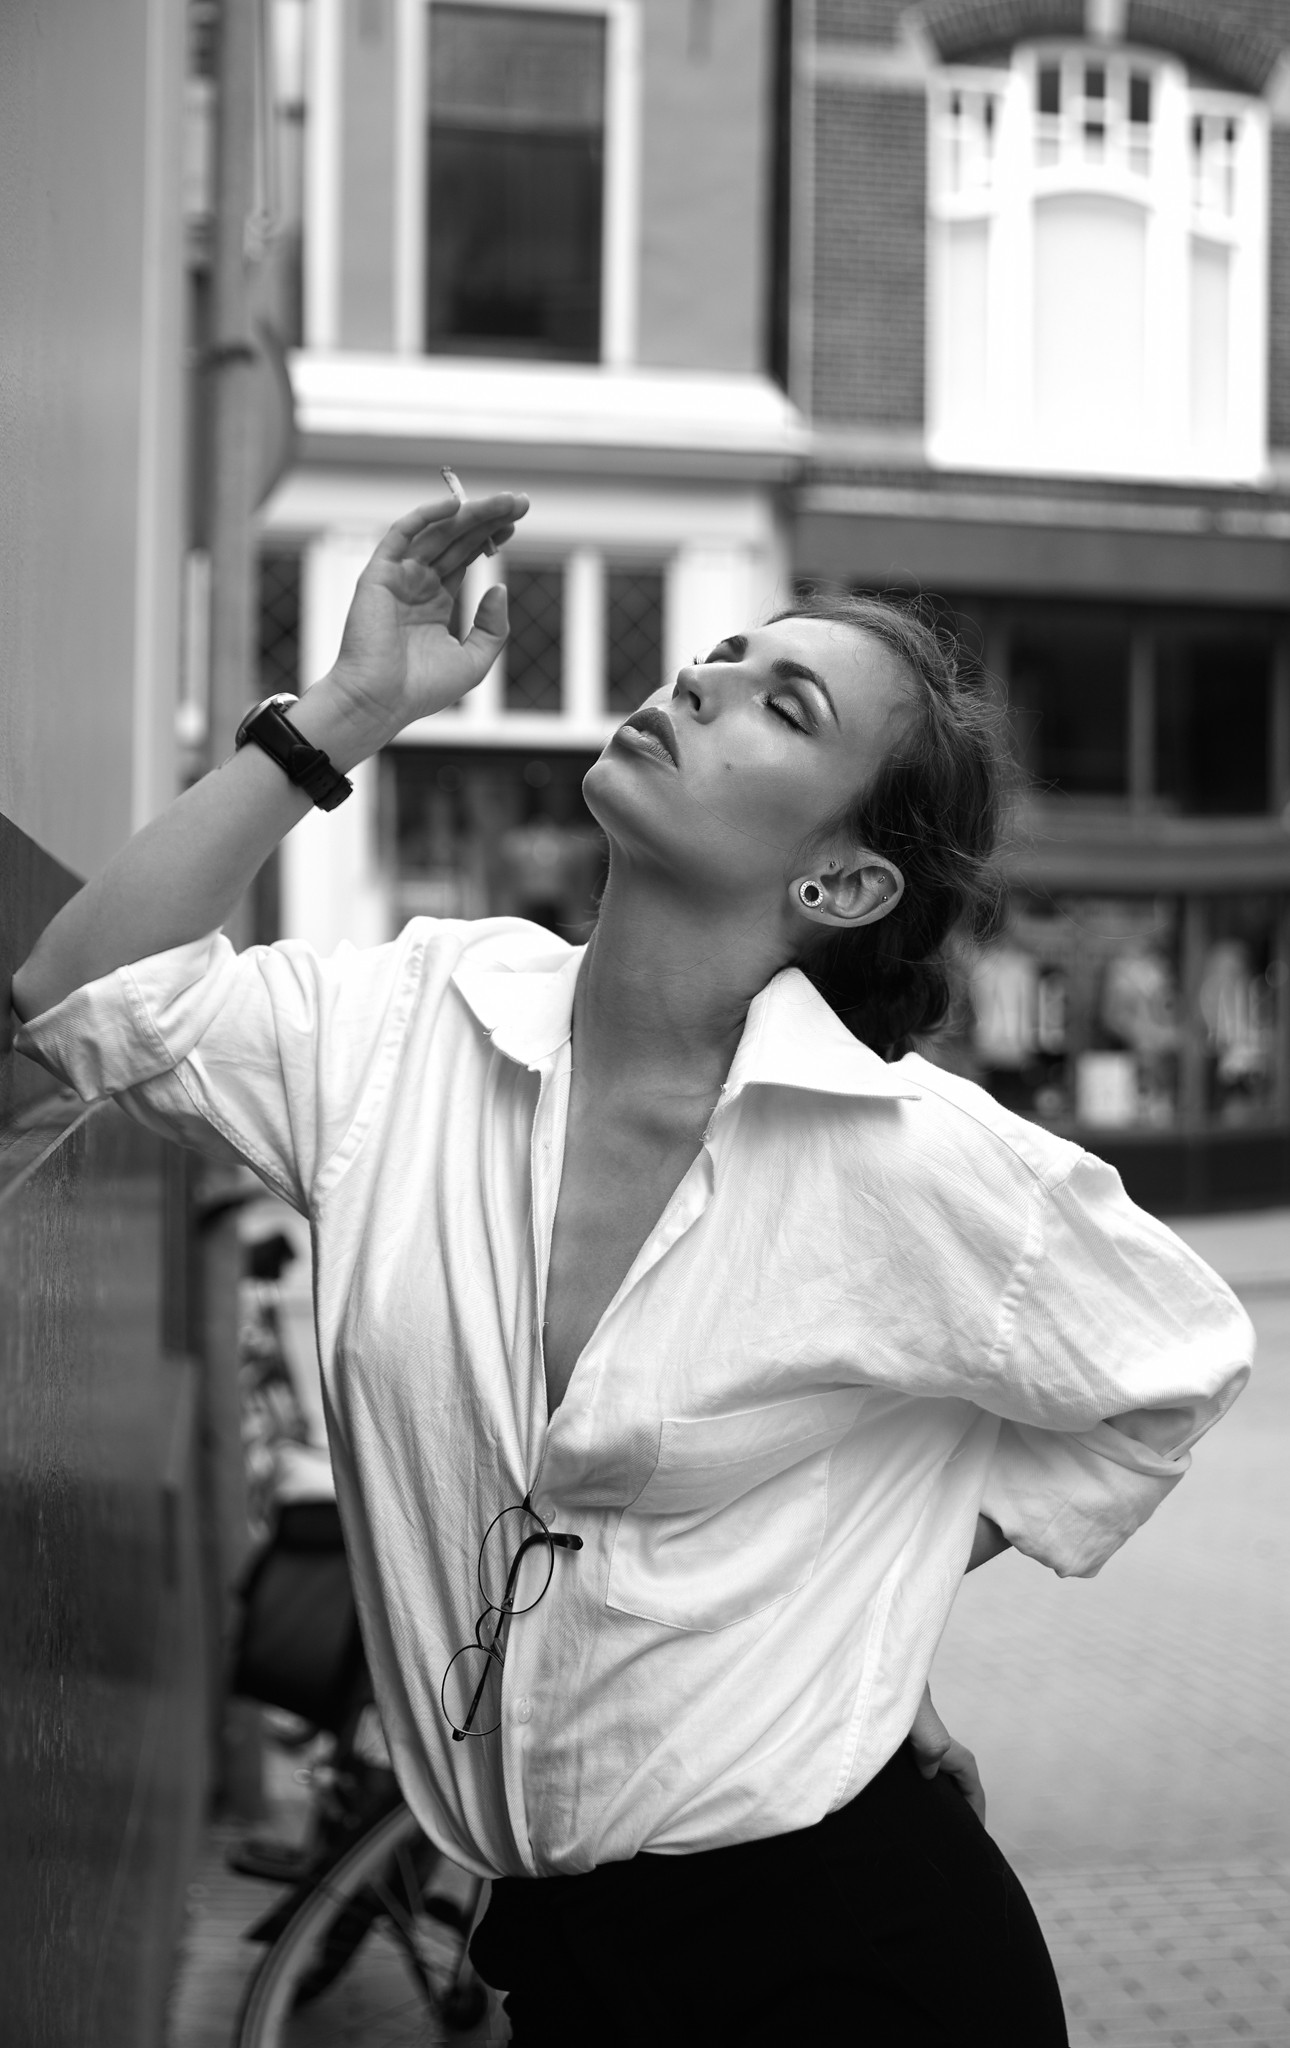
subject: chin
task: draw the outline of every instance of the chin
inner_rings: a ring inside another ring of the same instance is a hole
[[[587,772],[581,788],[587,808],[608,839],[611,847],[656,868],[679,871],[693,854],[680,842],[672,806],[659,799],[668,785],[663,775],[642,773],[642,765],[629,756],[616,756],[610,743]]]

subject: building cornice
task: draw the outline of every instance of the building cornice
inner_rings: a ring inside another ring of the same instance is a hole
[[[810,443],[806,423],[781,389],[766,376],[451,358],[301,351],[291,361],[299,424],[306,460],[424,461],[426,451],[479,451],[481,458],[519,452],[542,468],[591,469],[614,466],[654,473],[753,476],[779,481],[797,471]]]
[[[906,483],[806,482],[795,496],[798,513],[862,516],[903,522],[935,520],[982,526],[1015,526],[1221,536],[1240,539],[1290,540],[1290,504],[1261,505],[1210,496],[1185,500],[1156,498],[1148,495],[1098,496],[999,490],[956,484],[922,488]]]

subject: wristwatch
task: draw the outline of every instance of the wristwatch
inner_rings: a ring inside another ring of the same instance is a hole
[[[268,696],[250,709],[236,730],[235,745],[239,750],[249,741],[254,741],[313,802],[324,811],[332,811],[352,793],[353,784],[334,766],[326,753],[310,744],[283,713],[300,700],[294,694],[285,692]]]

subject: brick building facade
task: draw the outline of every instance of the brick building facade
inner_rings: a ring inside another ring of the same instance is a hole
[[[592,916],[598,856],[577,786],[616,718],[702,643],[781,599],[793,579],[920,592],[957,621],[982,668],[1007,682],[1032,794],[1017,859],[1014,926],[978,975],[947,1053],[1025,1111],[1076,1131],[1118,1160],[1138,1193],[1166,1209],[1275,1196],[1290,1187],[1290,582],[1290,0],[1213,9],[1188,0],[475,0],[276,0],[294,113],[303,112],[303,327],[294,361],[301,455],[264,517],[264,688],[327,666],[356,571],[382,525],[454,464],[472,488],[520,483],[535,508],[504,561],[515,631],[502,663],[466,706],[412,731],[360,774],[357,801],[291,836],[282,858],[284,928],[320,943],[381,938],[407,914],[517,911],[577,932]]]

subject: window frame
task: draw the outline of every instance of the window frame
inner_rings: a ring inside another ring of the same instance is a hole
[[[946,66],[928,80],[926,452],[935,466],[985,470],[1230,483],[1264,481],[1267,466],[1268,108],[1257,98],[1190,86],[1183,63],[1157,50],[1044,39],[1016,47],[1009,67]],[[1044,197],[1078,193],[1109,196],[1144,208],[1146,236],[1144,387],[1150,401],[1140,440],[1132,448],[1093,445],[1087,459],[1039,442],[1035,408],[1034,294],[1036,205]],[[1126,162],[1039,164],[1036,143],[1041,118],[1038,112],[1038,73],[1052,65],[1092,65],[1151,77],[1150,164],[1144,172]],[[1198,235],[1231,250],[1227,342],[1227,425],[1219,446],[1194,438],[1191,414],[1191,244]],[[983,417],[954,419],[946,397],[952,342],[947,330],[949,224],[982,221],[986,235]],[[1235,206],[1229,218],[1193,206],[1190,137],[1194,120],[1238,123]],[[976,158],[992,161],[992,176],[955,190],[948,179],[950,111],[954,99],[995,102],[993,147]]]
[[[639,254],[641,71],[639,0],[452,0],[457,5],[599,16],[606,24],[606,55],[599,365],[622,368],[634,363],[637,351]],[[429,223],[426,216],[428,121],[427,94],[430,8],[435,0],[396,0],[398,99],[396,111],[394,217],[395,253],[394,351],[401,355],[425,354],[425,292]],[[524,366],[537,359],[520,356],[508,359]],[[435,351],[438,360],[451,352]]]

